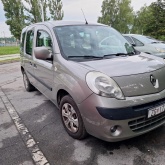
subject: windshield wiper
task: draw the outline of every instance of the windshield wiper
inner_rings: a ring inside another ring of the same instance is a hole
[[[83,56],[68,56],[68,58],[79,58],[92,59],[102,59],[104,57],[94,56],[87,55]]]
[[[128,56],[135,55],[135,53],[133,52],[129,53],[121,53],[111,54],[105,55],[102,57],[106,58],[104,57],[115,56]]]

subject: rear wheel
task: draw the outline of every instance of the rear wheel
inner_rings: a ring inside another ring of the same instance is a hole
[[[35,90],[34,86],[31,84],[25,72],[23,72],[23,78],[24,86],[26,90],[26,91],[30,92]]]
[[[60,103],[60,107],[61,119],[64,127],[68,134],[72,137],[76,139],[84,139],[87,135],[86,129],[85,129],[83,121],[80,113],[76,104],[72,98],[68,95],[67,95],[63,97]]]

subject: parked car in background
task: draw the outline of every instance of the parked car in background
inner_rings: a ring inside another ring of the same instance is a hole
[[[144,53],[155,55],[162,58],[165,58],[165,44],[160,41],[147,36],[135,34],[123,34],[123,35],[135,48],[137,50],[141,52],[146,52]]]
[[[145,36],[148,38],[160,43],[165,43],[165,41],[159,40],[156,39],[150,36]]]
[[[22,30],[21,41],[21,69],[23,76],[24,86],[27,91],[32,91],[35,87],[51,100],[59,109],[62,122],[65,129],[70,136],[77,139],[84,139],[88,133],[98,138],[108,141],[120,141],[144,134],[164,124],[165,122],[165,63],[163,59],[136,51],[130,43],[118,32],[114,29],[106,25],[81,22],[61,21],[49,21],[30,25]]]

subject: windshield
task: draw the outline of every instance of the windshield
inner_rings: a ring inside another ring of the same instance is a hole
[[[55,27],[54,30],[58,38],[58,41],[60,45],[63,55],[68,58],[73,57],[81,57],[85,56],[96,57],[94,58],[99,57],[109,56],[117,54],[128,54],[134,52],[133,48],[121,34],[112,28],[104,26],[84,25],[80,25],[82,26],[76,25],[78,26],[65,26]]]
[[[140,41],[147,44],[152,44],[153,43],[160,42],[158,40],[151,38],[150,38],[146,36],[142,36],[138,35],[136,36],[132,36],[136,38]]]

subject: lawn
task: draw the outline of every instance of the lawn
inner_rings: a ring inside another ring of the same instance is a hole
[[[19,54],[20,52],[20,48],[15,46],[10,47],[6,46],[8,47],[0,47],[0,55],[4,55],[15,54]]]

